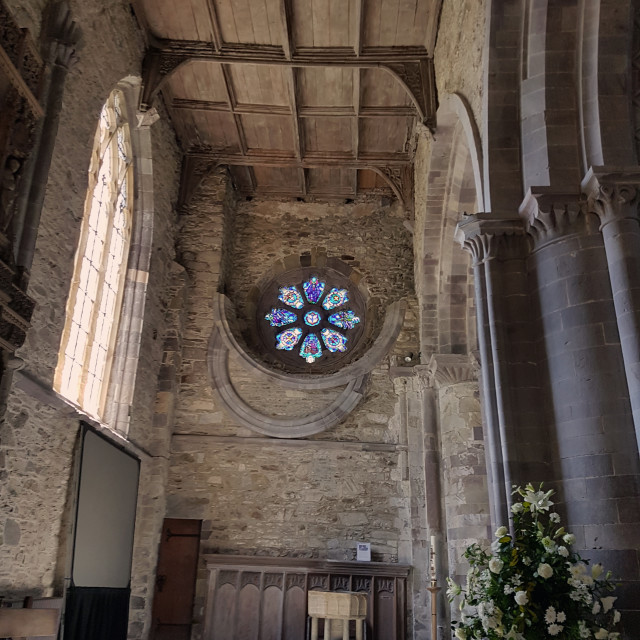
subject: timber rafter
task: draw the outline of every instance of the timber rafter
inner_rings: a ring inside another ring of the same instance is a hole
[[[301,47],[294,50],[290,42],[284,47],[268,45],[229,44],[219,45],[212,42],[163,40],[155,42],[146,55],[143,65],[144,88],[141,102],[143,107],[150,107],[166,79],[182,65],[193,60],[206,60],[226,65],[241,64],[264,65],[277,65],[293,67],[329,67],[380,68],[393,75],[410,97],[421,121],[433,129],[436,109],[433,62],[424,47],[365,47],[358,53],[351,47]]]

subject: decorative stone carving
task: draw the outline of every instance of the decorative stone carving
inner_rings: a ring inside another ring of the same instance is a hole
[[[591,167],[587,173],[582,183],[583,193],[587,196],[588,210],[600,216],[601,228],[613,221],[627,218],[639,221],[638,206],[640,199],[640,172],[637,168],[613,170],[608,170],[603,167]]]
[[[465,355],[451,354],[433,354],[429,363],[429,374],[437,388],[455,385],[460,383],[473,381],[477,380],[476,371],[469,356]]]
[[[585,201],[580,199],[580,195],[575,193],[569,194],[556,193],[542,189],[537,188],[535,192],[529,191],[520,207],[519,212],[525,223],[527,231],[533,242],[534,250],[564,236],[582,231],[584,227]]]
[[[476,214],[463,214],[462,218],[456,227],[455,238],[463,248],[471,254],[474,267],[486,261],[497,257],[508,258],[522,251],[522,240],[524,236],[524,228],[521,220],[514,218],[507,218],[489,213],[478,213]]]

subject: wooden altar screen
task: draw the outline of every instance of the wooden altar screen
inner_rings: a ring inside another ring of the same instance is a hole
[[[306,637],[307,613],[307,592],[311,590],[360,592],[367,595],[367,640],[404,640],[406,624],[406,588],[410,567],[406,565],[372,562],[337,562],[320,560],[235,556],[208,554],[204,556],[209,574],[204,626],[204,640],[301,640]]]

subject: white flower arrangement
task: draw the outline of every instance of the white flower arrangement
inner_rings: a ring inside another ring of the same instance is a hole
[[[543,491],[529,484],[523,488],[515,488],[514,493],[519,499],[511,508],[513,516],[513,536],[505,526],[498,527],[491,554],[474,543],[464,553],[470,564],[466,589],[449,579],[447,594],[450,601],[460,597],[461,620],[452,624],[457,640],[588,640],[619,640],[621,634],[613,629],[620,620],[620,613],[612,607],[617,597],[603,595],[614,589],[609,572],[603,575],[603,567],[597,563],[589,570],[588,563],[570,549],[576,538],[560,525],[560,516],[554,512],[549,513],[553,491]]]

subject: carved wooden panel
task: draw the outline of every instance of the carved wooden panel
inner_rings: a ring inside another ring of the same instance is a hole
[[[403,640],[405,636],[406,600],[406,585],[410,568],[404,565],[379,563],[333,562],[312,560],[206,555],[205,559],[210,573],[203,640],[301,640],[306,637],[307,619],[307,594],[309,590],[356,591],[367,595],[367,637],[374,640]]]

